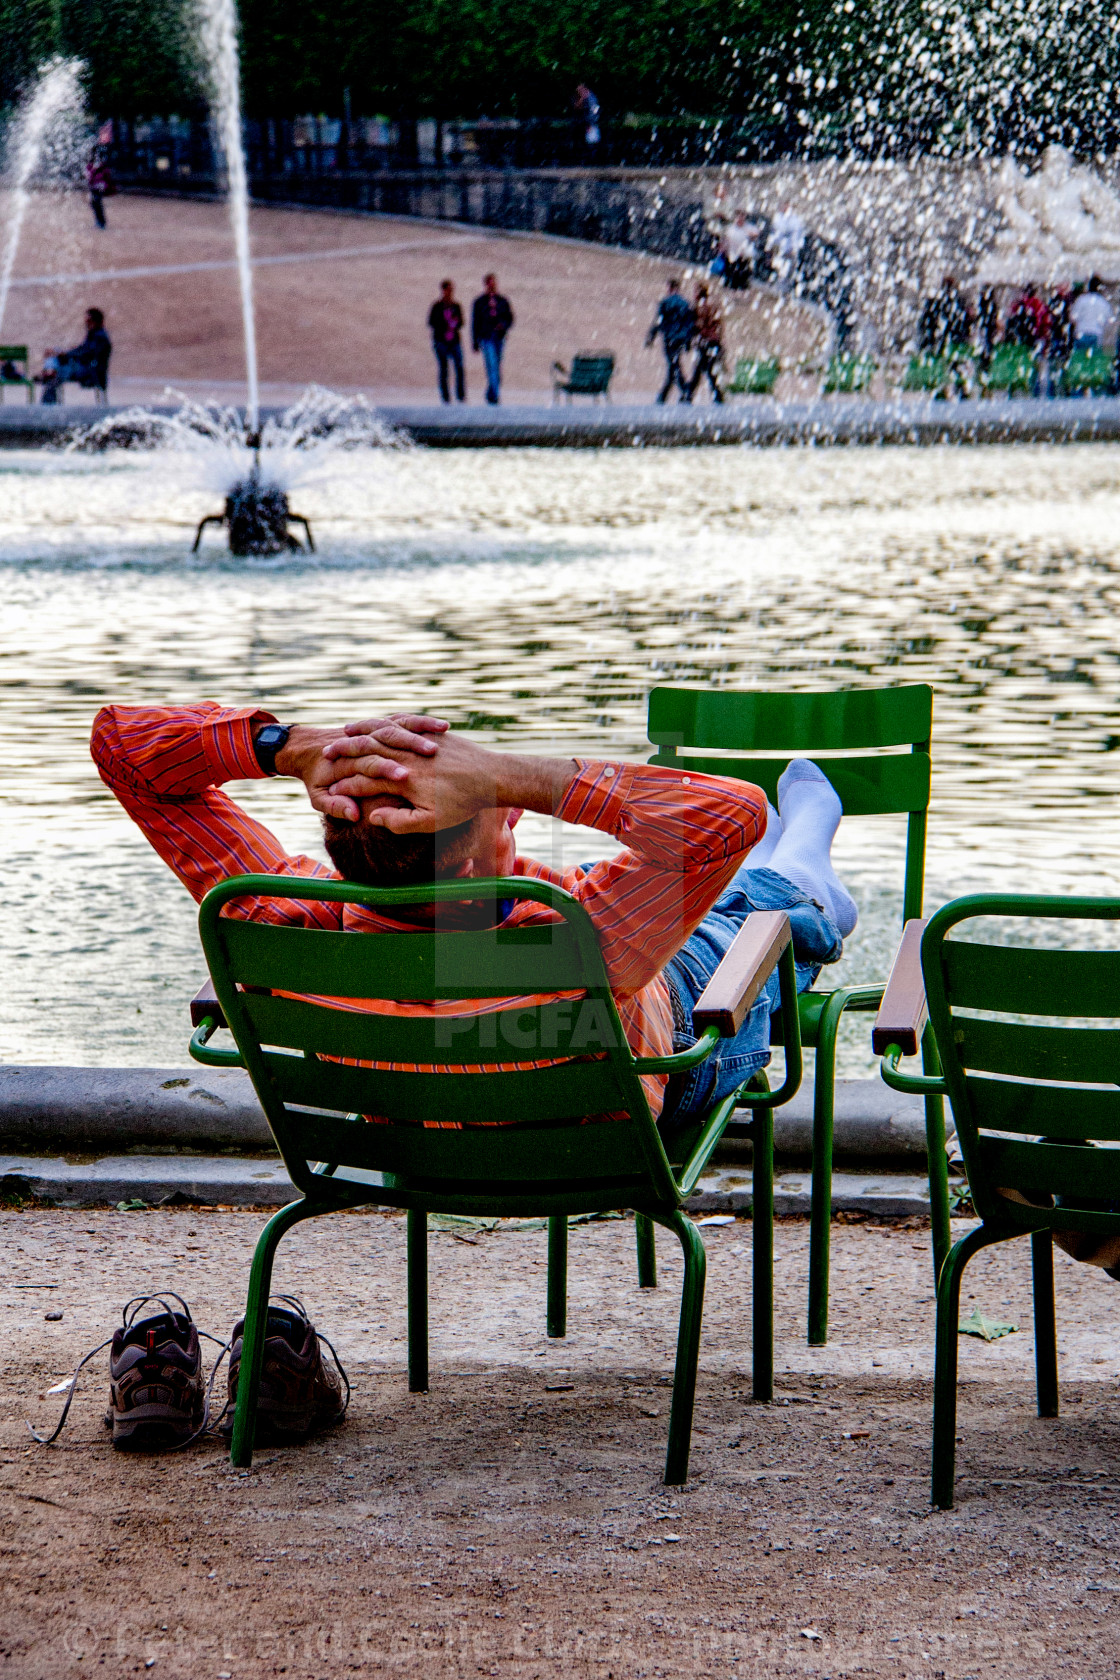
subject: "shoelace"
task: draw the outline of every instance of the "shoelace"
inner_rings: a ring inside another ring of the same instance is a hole
[[[321,1331],[315,1329],[316,1339],[327,1347],[338,1371],[345,1389],[342,1417],[345,1417],[351,1399],[351,1385],[347,1374],[333,1345]],[[270,1295],[269,1306],[274,1302],[281,1303],[293,1309],[309,1327],[314,1327],[302,1302],[294,1295]],[[229,1401],[223,1411],[228,1410]]]
[[[175,1292],[168,1291],[164,1294],[135,1297],[126,1303],[122,1311],[122,1329],[130,1329],[145,1306],[157,1302],[170,1317],[178,1316],[168,1303],[170,1299],[177,1302],[188,1324],[194,1325],[197,1334],[219,1346],[221,1350],[216,1360],[204,1398],[203,1423],[189,1437],[165,1450],[178,1452],[195,1441],[210,1427],[210,1402],[217,1373],[222,1361],[232,1344],[232,1339],[223,1345],[218,1338],[195,1326],[188,1304]],[[40,1444],[52,1445],[61,1433],[76,1393],[79,1374],[92,1358],[111,1345],[115,1337],[111,1336],[86,1354],[79,1362],[71,1379],[62,1412],[53,1433],[45,1436],[38,1433],[29,1420],[25,1420],[33,1439]]]
[[[221,1348],[211,1372],[204,1399],[203,1422],[187,1438],[164,1450],[171,1452],[184,1450],[212,1428],[217,1429],[232,1404],[228,1399],[215,1419],[211,1417],[211,1403],[214,1386],[221,1364],[233,1346],[233,1335],[224,1344],[216,1337],[195,1325],[196,1334]],[[30,1433],[37,1444],[52,1445],[61,1433],[76,1393],[78,1376],[89,1361],[113,1342],[111,1336],[80,1359],[71,1379],[62,1412],[53,1433],[45,1436],[38,1433],[29,1420],[25,1420]],[[167,1299],[176,1301],[188,1323],[195,1324],[188,1305],[177,1293],[168,1291],[164,1294],[135,1297],[125,1304],[122,1313],[122,1326],[126,1331],[134,1324],[142,1309],[150,1303],[157,1303],[171,1316],[176,1316]],[[346,1416],[351,1396],[351,1383],[333,1344],[317,1329],[316,1338],[327,1347],[333,1359],[345,1389],[342,1417]],[[310,1327],[311,1322],[305,1307],[297,1297],[288,1295],[271,1295],[268,1306],[275,1302],[290,1307]]]

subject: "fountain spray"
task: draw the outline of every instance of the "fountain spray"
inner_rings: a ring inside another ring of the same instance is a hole
[[[242,131],[238,21],[235,0],[199,0],[201,19],[201,41],[209,75],[220,143],[225,159],[230,217],[238,269],[244,338],[247,389],[246,424],[248,433],[259,432],[259,389],[248,213],[248,184]]]
[[[83,66],[80,59],[56,57],[41,65],[36,81],[25,95],[15,118],[7,147],[12,195],[11,213],[0,261],[0,326],[2,330],[14,267],[30,197],[29,186],[55,128],[63,117],[79,115],[84,105],[79,77]]]

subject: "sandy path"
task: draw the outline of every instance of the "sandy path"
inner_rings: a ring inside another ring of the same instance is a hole
[[[560,240],[494,234],[458,225],[299,210],[257,209],[252,214],[261,374],[267,400],[284,401],[312,380],[346,391],[363,390],[384,401],[435,397],[435,372],[424,320],[443,276],[454,277],[466,313],[486,271],[494,270],[516,313],[505,366],[507,400],[551,400],[550,364],[584,347],[612,348],[618,357],[614,399],[649,401],[660,386],[662,358],[643,341],[668,275],[680,266]],[[239,397],[243,368],[238,293],[224,205],[128,196],[110,201],[108,231],[97,231],[81,195],[38,199],[28,221],[2,335],[7,342],[28,341],[37,360],[45,346],[79,340],[83,309],[93,302],[105,310],[114,345],[113,384],[116,400],[150,397],[171,381],[194,393]],[[730,353],[779,348],[788,360],[814,349],[822,333],[817,317],[763,293],[726,295]],[[480,359],[467,351],[468,396],[480,402],[484,387]]]
[[[403,1219],[353,1215],[298,1229],[282,1248],[276,1286],[299,1290],[350,1366],[356,1393],[347,1425],[302,1449],[262,1450],[251,1473],[234,1473],[216,1446],[146,1461],[113,1455],[98,1424],[104,1374],[91,1378],[61,1451],[28,1446],[21,1418],[52,1419],[58,1400],[40,1398],[135,1290],[174,1280],[207,1328],[223,1329],[237,1311],[259,1215],[185,1211],[142,1214],[11,1212],[0,1215],[2,1363],[0,1379],[0,1671],[27,1680],[130,1674],[323,1678],[353,1672],[445,1677],[831,1676],[1094,1680],[1115,1674],[1115,1525],[1120,1463],[1116,1376],[1120,1291],[1058,1255],[1064,1415],[1040,1422],[1031,1403],[1027,1244],[989,1252],[973,1263],[966,1294],[1025,1329],[991,1346],[963,1340],[958,1508],[932,1515],[927,1504],[931,1288],[924,1232],[837,1226],[833,1344],[810,1355],[800,1338],[807,1236],[803,1223],[778,1227],[778,1400],[769,1407],[749,1401],[749,1225],[707,1228],[710,1287],[689,1487],[669,1492],[660,1483],[679,1264],[659,1237],[663,1288],[637,1291],[630,1222],[601,1223],[572,1232],[570,1337],[550,1345],[543,1336],[544,1242],[540,1232],[432,1237],[432,1392],[409,1397],[403,1375]]]

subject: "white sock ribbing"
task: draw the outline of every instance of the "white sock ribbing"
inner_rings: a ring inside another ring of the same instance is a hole
[[[854,930],[859,916],[857,906],[838,878],[831,863],[830,849],[842,815],[840,800],[824,773],[812,761],[799,759],[791,762],[778,782],[778,804],[782,827],[781,837],[769,859],[769,866],[823,905],[845,939]]]
[[[773,853],[782,835],[783,829],[782,821],[778,811],[767,800],[767,824],[763,837],[747,855],[745,862],[748,867],[769,867]]]

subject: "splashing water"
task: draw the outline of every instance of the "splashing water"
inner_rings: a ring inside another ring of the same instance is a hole
[[[344,397],[313,384],[288,409],[267,416],[259,430],[259,446],[251,443],[241,415],[232,407],[200,403],[170,389],[165,395],[180,406],[172,413],[137,406],[107,417],[82,431],[67,447],[71,453],[91,453],[119,447],[160,452],[161,473],[170,467],[185,487],[206,488],[225,495],[231,485],[256,474],[261,487],[286,491],[328,478],[341,455],[359,448],[409,450],[412,442],[384,423],[364,397]]]
[[[210,82],[221,148],[224,153],[230,214],[238,271],[243,324],[247,389],[246,422],[249,431],[256,431],[259,421],[259,387],[248,213],[248,185],[242,132],[238,22],[235,0],[199,0],[201,19],[201,44]]]
[[[7,165],[12,192],[11,213],[0,261],[0,332],[2,328],[14,267],[30,197],[29,187],[32,179],[50,151],[57,149],[61,131],[71,127],[84,109],[79,77],[83,67],[82,60],[56,57],[40,67],[38,78],[23,99],[9,134],[7,150]]]

